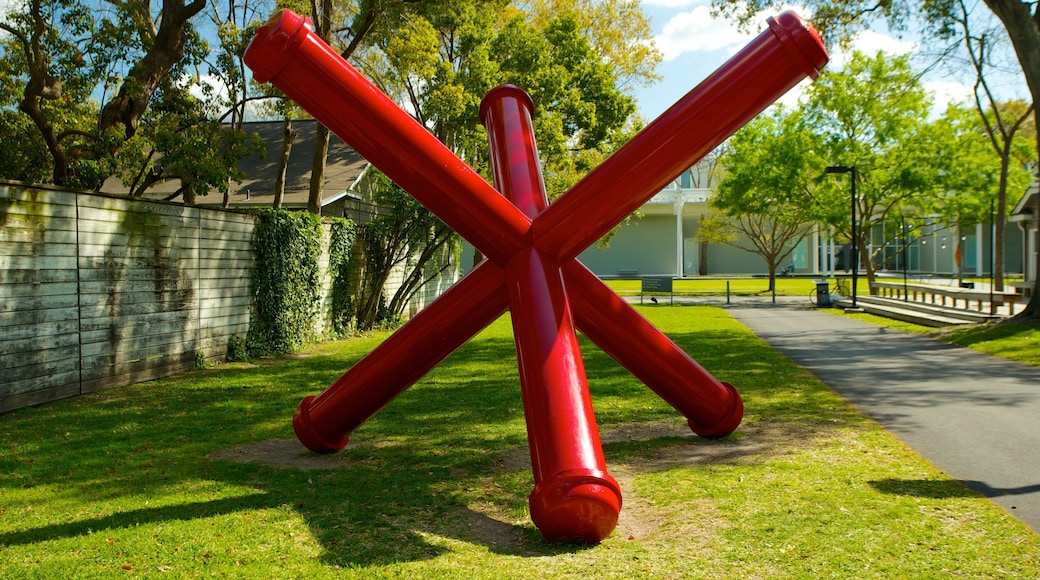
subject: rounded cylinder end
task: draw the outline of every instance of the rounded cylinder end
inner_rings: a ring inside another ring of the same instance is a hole
[[[622,501],[620,487],[614,479],[605,473],[600,474],[570,475],[559,476],[539,483],[531,494],[529,501],[532,520],[548,542],[596,544],[606,538],[616,527]]]
[[[293,428],[298,440],[306,447],[315,453],[326,454],[337,452],[346,446],[350,436],[345,436],[338,441],[330,441],[316,431],[310,417],[310,407],[314,396],[308,396],[302,400],[292,420]]]
[[[245,63],[253,71],[255,81],[262,83],[267,82],[289,64],[290,58],[286,50],[295,37],[301,33],[305,34],[312,30],[311,20],[288,9],[279,9],[273,13],[270,19],[259,28],[245,51],[243,58]]]
[[[743,417],[744,408],[739,392],[730,384],[722,381],[721,383],[729,393],[732,403],[728,412],[720,419],[709,425],[700,424],[692,419],[688,419],[688,424],[691,430],[696,434],[702,437],[711,438],[721,438],[729,435],[734,432],[741,422]]]
[[[478,114],[482,124],[486,126],[488,121],[486,116],[492,106],[500,100],[511,97],[519,101],[527,110],[532,117],[534,113],[534,103],[528,93],[521,88],[517,86],[509,84],[502,84],[492,89],[486,93],[481,102]]]
[[[798,59],[805,74],[815,79],[830,59],[821,36],[812,24],[790,9],[778,15],[767,20],[769,27],[785,47],[791,52],[792,56]]]

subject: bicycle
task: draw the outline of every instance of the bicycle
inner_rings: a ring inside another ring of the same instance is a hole
[[[851,295],[850,288],[846,279],[842,277],[837,277],[834,283],[829,289],[829,295],[832,302]],[[809,300],[812,305],[816,306],[818,301],[818,290],[814,288],[809,295]]]

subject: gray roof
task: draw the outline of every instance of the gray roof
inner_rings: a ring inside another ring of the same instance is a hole
[[[241,160],[238,165],[246,176],[242,182],[233,184],[230,195],[230,206],[235,207],[270,207],[273,201],[278,160],[281,154],[283,127],[282,121],[244,123],[245,132],[259,134],[265,145],[266,153],[263,158],[253,155]],[[287,168],[283,208],[306,208],[308,199],[317,122],[312,119],[292,121],[297,132]],[[354,187],[370,164],[335,134],[330,139],[322,206],[327,205],[345,196]],[[146,193],[146,197],[166,199],[180,188],[180,180],[176,179],[155,185]],[[128,190],[116,176],[107,180],[100,191],[107,193],[126,194]],[[198,205],[219,205],[222,201],[222,193],[213,189],[210,194],[197,199]]]
[[[1013,209],[1010,216],[1010,221],[1023,221],[1031,219],[1035,213],[1036,201],[1036,197],[1040,192],[1040,184],[1034,182],[1026,191],[1023,196]]]

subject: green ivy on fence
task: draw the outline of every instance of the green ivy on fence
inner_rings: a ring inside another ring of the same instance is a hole
[[[320,298],[319,257],[321,241],[321,221],[319,216],[304,212],[291,212],[283,210],[260,210],[253,242],[255,261],[253,276],[256,312],[250,327],[248,341],[250,354],[256,356],[296,351],[312,338],[312,329]]]
[[[355,222],[344,218],[332,218],[331,223],[331,231],[329,268],[332,278],[331,298],[332,304],[332,324],[334,333],[339,336],[345,336],[353,333],[356,327],[356,307],[350,262],[354,244],[357,238],[357,228]]]

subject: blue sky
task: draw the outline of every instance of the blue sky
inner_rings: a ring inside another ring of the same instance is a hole
[[[653,120],[715,70],[765,28],[765,20],[772,13],[762,13],[755,31],[743,33],[727,20],[711,17],[709,12],[710,0],[642,0],[643,9],[651,19],[655,44],[664,57],[657,70],[662,79],[651,86],[638,88],[635,92],[640,112],[646,121]],[[937,69],[924,77],[925,84],[935,95],[936,109],[941,110],[949,100],[963,100],[970,96],[972,79],[962,74],[951,73],[948,69]],[[869,31],[859,34],[853,47],[873,55],[878,50],[901,54],[914,50],[915,42],[893,37],[883,32]],[[1003,82],[1002,95],[1029,98],[1018,70]],[[830,68],[840,67],[847,56],[832,51]],[[795,104],[801,91],[799,86],[780,100],[789,104]],[[6,12],[17,0],[0,0],[0,11]],[[979,5],[979,15],[989,14],[978,0],[969,0]],[[795,5],[795,11],[811,19],[811,14]]]
[[[709,13],[710,0],[643,0],[643,8],[651,19],[656,47],[664,54],[657,71],[663,79],[649,87],[637,89],[636,94],[640,112],[648,122],[655,118],[699,83],[745,45],[765,27],[765,20],[772,13],[763,13],[754,32],[742,33],[730,22],[724,19],[711,17]],[[963,100],[971,95],[971,86],[962,80],[963,76],[942,70],[937,70],[924,77],[925,86],[933,93],[938,109],[943,109],[950,100]],[[910,40],[897,38],[880,31],[865,31],[854,40],[854,48],[870,54],[880,50],[896,54],[905,54],[917,46]],[[847,58],[846,54],[831,50],[830,68],[840,67]],[[1025,88],[1012,82],[1008,92],[1026,98]],[[781,100],[792,105],[800,93],[799,86]],[[806,10],[795,7],[796,11],[805,16],[810,16]]]

